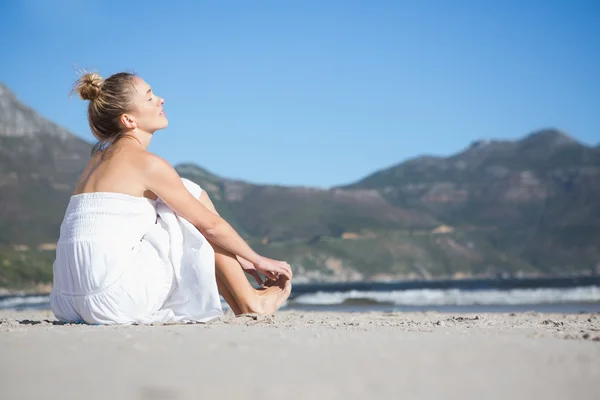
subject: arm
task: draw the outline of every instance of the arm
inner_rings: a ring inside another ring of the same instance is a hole
[[[146,187],[159,197],[163,201],[175,212],[190,222],[210,241],[226,250],[243,258],[253,264],[259,263],[261,258],[237,233],[224,219],[201,203],[187,190],[178,174],[165,160],[149,153],[145,168],[146,182]]]
[[[210,198],[206,192],[207,191],[203,191],[199,199],[202,204],[210,211],[219,216],[221,216],[220,215],[216,209],[216,208]],[[238,255],[236,255],[236,257],[239,263],[244,267],[249,268],[253,263],[243,258]]]

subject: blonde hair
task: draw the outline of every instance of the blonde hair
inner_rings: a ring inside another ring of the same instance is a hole
[[[134,82],[135,74],[126,72],[117,73],[104,80],[97,72],[84,72],[73,86],[73,92],[77,92],[81,99],[89,101],[87,114],[90,127],[94,136],[98,141],[92,150],[92,155],[106,149],[123,136],[120,121],[121,115],[129,111],[135,91]]]

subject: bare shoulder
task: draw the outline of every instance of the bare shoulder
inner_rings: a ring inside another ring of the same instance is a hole
[[[178,174],[175,170],[166,160],[159,156],[144,149],[131,146],[122,146],[113,153],[111,162],[118,167],[119,172],[119,176],[123,177],[127,176],[126,180],[130,183],[129,187],[130,191],[133,185],[136,187],[135,192],[142,191],[146,197],[161,197],[161,192],[168,190],[165,186],[170,186],[179,184],[180,179]]]
[[[141,160],[139,160],[143,163],[142,168],[147,172],[149,176],[153,177],[152,176],[168,174],[168,175],[177,174],[177,173],[173,167],[168,161],[161,157],[153,153],[146,151]]]
[[[156,191],[174,190],[174,187],[180,188],[184,188],[183,184],[179,175],[172,165],[165,159],[155,154],[146,151],[141,162],[143,163],[142,167],[146,181],[146,186],[160,196]]]

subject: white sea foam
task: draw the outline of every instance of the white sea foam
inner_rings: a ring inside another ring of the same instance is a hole
[[[394,291],[359,291],[335,292],[319,292],[301,295],[294,299],[294,303],[308,305],[332,305],[341,304],[349,300],[361,300],[407,306],[476,305],[508,305],[531,304],[555,304],[579,302],[600,302],[600,287],[595,286],[587,287],[565,288],[514,289],[510,290],[493,290],[425,289]]]

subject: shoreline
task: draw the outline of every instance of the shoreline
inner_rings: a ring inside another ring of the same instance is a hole
[[[523,276],[508,276],[504,277],[492,276],[466,276],[459,278],[446,277],[410,279],[405,277],[400,276],[395,279],[369,280],[330,280],[307,281],[299,277],[298,282],[293,284],[297,294],[303,294],[301,289],[309,287],[314,288],[326,288],[346,286],[351,289],[372,286],[385,285],[397,285],[409,287],[416,285],[424,287],[452,287],[463,286],[467,287],[471,284],[475,284],[481,282],[492,284],[489,288],[497,288],[508,287],[510,283],[545,283],[563,281],[569,281],[585,280],[600,284],[600,274],[581,274],[550,275],[538,274],[531,274]],[[20,289],[15,289],[0,287],[0,298],[12,296],[24,296],[49,295],[52,288],[52,283],[43,283]],[[552,287],[550,286],[531,286],[534,287]]]

